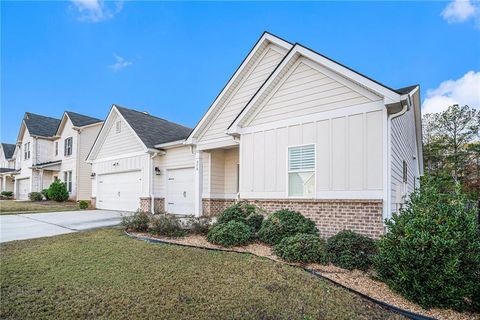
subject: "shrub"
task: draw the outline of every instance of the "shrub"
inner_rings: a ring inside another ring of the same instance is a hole
[[[49,196],[48,195],[48,190],[50,189],[43,189],[41,192],[41,193],[46,200],[50,200]]]
[[[480,292],[480,232],[476,216],[476,208],[467,206],[467,201],[465,196],[461,194],[459,185],[455,192],[444,194],[440,193],[436,182],[427,177],[422,180],[420,188],[410,195],[410,198],[404,209],[400,210],[400,214],[394,214],[391,220],[386,222],[389,232],[379,241],[379,252],[374,264],[379,276],[383,280],[393,289],[408,299],[419,304],[425,308],[439,307],[452,308],[457,310],[472,309],[479,310]]]
[[[274,247],[274,252],[276,255],[289,262],[293,262],[312,263],[312,262],[323,263],[327,262],[326,255],[325,242],[316,235],[312,234],[304,234],[300,233],[293,236],[287,237]]]
[[[260,214],[256,213],[251,213],[246,219],[246,224],[251,228],[252,232],[256,234],[260,229],[262,225],[263,219],[264,221],[264,216]]]
[[[7,198],[12,198],[13,196],[13,192],[11,191],[3,191],[2,190],[1,195]]]
[[[178,219],[172,215],[165,214],[161,214],[152,218],[152,225],[149,230],[150,233],[169,237],[181,237],[186,235],[186,233]]]
[[[128,231],[145,232],[148,230],[150,221],[150,217],[148,213],[136,211],[133,215],[129,216],[123,216],[122,219],[121,225],[125,227]]]
[[[83,210],[88,208],[89,205],[87,201],[83,200],[80,200],[79,203],[79,208]]]
[[[278,244],[284,238],[300,233],[318,235],[318,230],[315,225],[314,222],[297,212],[285,209],[277,211],[264,220],[258,234],[260,240],[266,243],[273,245]]]
[[[42,201],[43,199],[43,197],[41,193],[39,192],[32,192],[28,194],[30,201]]]
[[[235,221],[228,221],[230,222],[215,225],[207,234],[207,240],[212,243],[221,245],[226,247],[242,245],[246,244],[250,241],[252,237],[252,233],[250,227],[245,224],[246,223]]]
[[[50,186],[48,190],[48,198],[50,199],[58,202],[62,202],[68,200],[69,196],[69,194],[64,184],[60,180],[56,179]]]
[[[363,270],[368,270],[371,266],[373,262],[373,259],[377,251],[376,242],[372,239],[349,230],[345,230],[338,233],[327,240],[327,250],[330,259],[333,264],[342,268],[350,270],[356,269]]]
[[[218,217],[217,223],[226,223],[230,221],[237,221],[245,223],[248,216],[256,212],[257,210],[256,206],[243,202],[239,202],[229,207],[222,212]]]
[[[197,217],[191,219],[188,224],[188,231],[190,234],[207,235],[211,227],[211,221],[209,218]]]

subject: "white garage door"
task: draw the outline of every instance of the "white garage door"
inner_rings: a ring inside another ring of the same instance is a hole
[[[140,201],[140,196],[142,187],[141,182],[141,171],[132,171],[134,172],[115,173],[113,174],[99,175],[97,195],[97,208],[104,209],[127,211],[135,211],[139,209]]]
[[[175,214],[194,214],[194,168],[186,168],[184,169],[171,169],[167,170],[167,197],[166,201],[167,205],[167,212]]]
[[[30,192],[30,178],[26,178],[28,179],[22,179],[17,181],[18,194],[17,199],[22,200],[28,200],[28,195]]]

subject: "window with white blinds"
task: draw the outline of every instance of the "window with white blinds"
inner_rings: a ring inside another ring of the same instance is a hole
[[[291,197],[313,198],[315,191],[315,145],[308,145],[289,147],[288,150],[288,195]]]

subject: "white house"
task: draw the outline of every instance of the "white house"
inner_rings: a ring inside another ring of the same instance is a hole
[[[90,180],[91,168],[85,162],[86,157],[103,123],[101,120],[72,112],[65,111],[61,119],[57,119],[26,112],[21,125],[17,143],[18,149],[16,160],[15,184],[14,189],[16,199],[28,199],[29,192],[39,192],[49,187],[54,179],[59,179],[65,183],[70,195],[69,200],[90,200],[91,190],[91,184]]]
[[[265,32],[252,49],[194,129],[165,129],[167,121],[114,105],[88,159],[93,167],[93,194],[99,208],[156,211],[209,216],[217,214],[237,200],[244,200],[270,211],[285,208],[295,209],[315,221],[322,235],[327,237],[347,228],[372,237],[379,237],[384,231],[383,220],[404,203],[423,171],[419,87],[415,85],[399,89],[390,88],[299,44],[293,44]]]
[[[92,203],[96,203],[96,208],[132,211],[139,209],[146,211],[159,212],[165,209],[173,213],[193,213],[194,185],[193,181],[194,171],[194,154],[189,146],[182,144],[192,129],[142,112],[113,105],[106,119],[103,127],[87,158],[87,162],[92,165]]]
[[[9,191],[13,192],[14,188],[14,179],[12,174],[15,170],[15,160],[14,156],[15,150],[16,145],[14,144],[0,143],[0,185],[1,191]]]

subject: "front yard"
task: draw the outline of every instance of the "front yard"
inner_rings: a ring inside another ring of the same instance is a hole
[[[300,269],[249,255],[212,251],[168,245],[154,245],[126,237],[121,229],[102,229],[93,231],[71,234],[49,238],[8,243],[0,245],[0,274],[1,288],[0,319],[52,318],[152,318],[175,319],[394,319],[401,318],[345,290],[318,279]]]
[[[42,212],[67,211],[78,210],[78,207],[76,203],[72,201],[61,202],[49,201],[36,201],[38,202],[29,201],[0,200],[0,215],[5,214],[12,214],[27,213]]]

